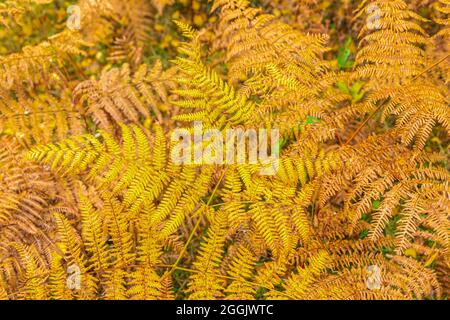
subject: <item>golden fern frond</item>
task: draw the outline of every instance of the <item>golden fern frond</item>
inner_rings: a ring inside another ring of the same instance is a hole
[[[262,286],[260,287],[271,290],[276,291],[276,287],[283,283],[282,277],[283,278],[286,272],[286,265],[271,261],[267,261],[257,268],[257,274],[254,281]]]
[[[0,204],[0,252],[1,260],[9,261],[0,272],[5,274],[13,291],[20,288],[20,281],[21,273],[18,268],[26,262],[22,259],[16,260],[14,253],[9,249],[11,242],[23,247],[34,246],[35,255],[43,259],[43,261],[50,260],[48,251],[50,247],[62,255],[65,250],[60,250],[56,244],[55,235],[57,231],[57,224],[53,216],[63,213],[73,217],[75,212],[73,205],[69,199],[64,196],[63,188],[47,170],[29,165],[23,168],[28,162],[23,160],[20,145],[12,138],[5,136],[1,136],[0,161],[0,193],[1,197]],[[50,264],[46,262],[41,265],[46,267]],[[9,262],[14,263],[19,265],[11,266]]]
[[[201,51],[197,33],[193,31],[187,26],[179,25],[185,36],[192,38],[191,42],[184,43],[179,49],[180,53],[186,55],[186,57],[178,57],[173,62],[179,68],[182,73],[176,81],[181,85],[187,86],[186,88],[175,90],[172,92],[180,98],[171,103],[182,108],[194,109],[195,113],[189,113],[175,116],[173,120],[188,121],[192,121],[199,120],[204,121],[204,125],[208,127],[222,128],[226,126],[244,124],[249,122],[255,107],[254,103],[236,92],[234,88],[225,81],[221,79],[217,73],[201,61]]]
[[[422,300],[424,297],[431,296],[439,299],[441,296],[441,287],[437,279],[434,271],[425,267],[419,262],[413,259],[408,259],[407,257],[397,256],[393,258],[394,267],[399,271],[393,273],[390,280],[391,286],[397,287],[401,292],[409,297],[415,297]]]
[[[439,123],[449,132],[450,114],[448,108],[449,101],[447,91],[443,83],[429,81],[427,72],[429,68],[424,46],[430,47],[431,42],[427,34],[416,21],[425,21],[422,17],[409,10],[405,2],[400,0],[393,1],[366,1],[362,4],[358,16],[377,7],[377,13],[376,21],[368,23],[361,30],[360,49],[357,54],[355,76],[366,81],[365,87],[372,90],[367,97],[368,106],[367,111],[376,114],[381,110],[381,121],[385,121],[389,116],[395,115],[395,123],[403,142],[407,145],[412,144],[418,150],[422,149],[428,139],[433,128]]]
[[[114,199],[105,195],[105,202],[103,207],[105,218],[105,223],[108,227],[108,232],[114,245],[112,250],[113,264],[118,267],[124,267],[131,263],[135,259],[135,254],[133,251],[133,235],[130,229],[130,220],[126,218],[126,213],[123,207],[123,205]]]
[[[64,257],[69,264],[76,263],[80,268],[84,268],[83,264],[84,260],[82,249],[82,241],[80,236],[67,218],[63,214],[59,213],[54,214],[57,231],[59,237],[57,245],[61,250],[64,254]]]
[[[32,85],[46,78],[56,70],[69,55],[83,55],[83,51],[81,47],[86,44],[77,32],[67,30],[55,35],[36,45],[25,46],[20,53],[12,53],[5,56],[0,56],[0,69],[2,74],[0,78],[0,86],[11,89],[14,85],[19,87],[25,84]]]
[[[42,234],[52,229],[50,221],[52,207],[56,208],[60,205],[63,207],[69,204],[57,200],[59,192],[54,180],[46,170],[32,166],[23,167],[28,163],[22,160],[19,144],[9,137],[1,136],[0,139],[2,145],[0,148],[0,192],[1,196],[0,205],[0,223],[1,227],[0,238],[0,247],[10,242],[21,242],[30,243],[29,241],[34,238],[41,239]]]
[[[308,76],[309,67],[313,66],[319,69],[326,65],[323,60],[318,59],[317,54],[323,50],[322,45],[327,37],[323,35],[304,35],[272,15],[263,13],[259,9],[250,7],[248,1],[215,1],[213,9],[221,8],[221,18],[219,28],[218,46],[226,48],[226,58],[230,65],[229,75],[232,81],[236,80],[250,72],[257,74],[267,69],[273,69],[273,62],[285,67],[289,66],[301,68]],[[301,77],[297,81],[303,84]],[[297,84],[293,80],[292,85]]]
[[[113,32],[113,21],[118,19],[115,7],[115,0],[78,0],[77,4],[80,14],[80,20],[79,22],[80,32],[85,40],[89,42],[105,42],[110,43]]]
[[[31,145],[37,143],[49,143],[64,139],[72,134],[77,135],[83,133],[83,117],[80,111],[73,107],[68,91],[62,91],[59,98],[51,95],[42,95],[36,96],[34,92],[28,93],[21,90],[15,91],[10,91],[0,88],[0,95],[1,99],[0,104],[0,133],[7,135],[14,136],[27,145]],[[13,95],[17,96],[17,100],[13,98]]]
[[[6,290],[6,284],[5,286],[3,279],[0,284],[0,300],[6,300],[10,299],[8,298],[8,294]]]
[[[414,233],[427,218],[445,220],[448,215],[444,213],[447,209],[448,186],[444,183],[448,178],[448,173],[442,166],[442,156],[429,157],[425,156],[419,156],[402,146],[389,141],[389,136],[382,137],[378,136],[367,140],[357,146],[341,148],[345,155],[341,154],[342,159],[347,159],[344,167],[323,178],[323,190],[319,196],[319,203],[323,206],[336,196],[336,191],[345,186],[349,191],[342,200],[344,205],[343,212],[347,215],[354,229],[363,216],[368,214],[371,218],[370,237],[375,240],[382,236],[389,221],[397,215],[400,223],[397,235],[398,251],[406,249]],[[442,230],[435,229],[434,231],[441,235],[439,242],[444,247],[448,246],[448,234]],[[382,139],[387,139],[383,145],[374,145],[375,140],[379,143]],[[384,150],[389,145],[389,154]],[[373,203],[377,203],[376,208]]]
[[[200,173],[196,176],[195,180],[183,194],[177,203],[177,205],[166,220],[160,232],[160,237],[164,238],[174,233],[181,225],[184,219],[195,211],[195,209],[199,207],[199,203],[204,195],[207,194],[210,187],[212,174],[214,169],[212,166],[202,168]]]
[[[90,265],[89,268],[93,268],[93,270],[99,271],[106,270],[110,263],[110,256],[107,247],[107,234],[105,226],[105,217],[99,213],[96,209],[94,209],[92,204],[87,197],[82,195],[80,198],[80,207],[82,223],[82,237],[84,246],[89,258]]]
[[[441,245],[447,251],[449,247],[450,234],[449,229],[448,215],[446,212],[450,206],[448,188],[441,193],[431,186],[412,196],[405,202],[401,217],[398,223],[397,246],[401,252],[411,246],[411,241],[420,236],[416,234],[419,225],[428,230],[433,230],[436,234],[435,243]],[[425,195],[429,192],[436,192],[439,197],[433,199],[429,195]]]
[[[104,300],[126,300],[128,296],[127,295],[126,280],[127,272],[124,270],[119,268],[119,269],[114,268],[106,273],[104,277],[105,277],[104,284]]]
[[[399,85],[419,74],[426,65],[425,58],[425,51],[418,46],[428,44],[429,40],[427,34],[419,25],[416,21],[427,21],[419,15],[408,9],[407,4],[402,0],[392,0],[390,1],[363,1],[356,15],[358,17],[372,11],[369,7],[377,8],[377,12],[371,15],[377,14],[376,19],[369,17],[368,22],[362,28],[360,32],[360,49],[357,54],[355,64],[356,62],[357,73],[362,78],[367,78],[372,79],[368,85],[373,86],[379,86],[382,84]]]
[[[44,282],[44,278],[46,270],[46,266],[42,262],[41,258],[35,246],[31,245],[29,246],[18,243],[11,243],[11,247],[17,252],[23,271],[20,284],[23,288],[20,293],[22,299],[37,300],[47,299],[48,295],[48,292]]]
[[[170,277],[167,277],[162,280],[162,285],[161,294],[162,292],[161,300],[174,300],[175,298],[174,299],[173,283]]]
[[[47,283],[49,294],[51,299],[58,300],[73,300],[73,295],[71,291],[67,286],[66,280],[67,276],[66,271],[63,266],[62,261],[63,260],[57,253],[53,253],[52,258],[51,265],[49,270],[48,283]]]
[[[236,252],[230,265],[227,274],[235,279],[229,284],[225,290],[227,294],[226,299],[235,300],[253,300],[256,290],[255,286],[248,283],[249,280],[252,280],[253,276],[254,267],[257,261],[257,260],[253,253],[243,245],[239,245],[236,249],[235,247]]]
[[[423,149],[432,132],[433,128],[440,124],[450,135],[450,111],[448,107],[450,100],[446,90],[437,86],[421,84],[422,85],[411,85],[405,90],[399,89],[392,98],[392,102],[383,110],[381,120],[386,119],[388,114],[397,116],[396,127],[400,130],[399,135],[405,145],[414,144],[414,147],[417,151]]]
[[[5,25],[3,26],[9,27],[12,22],[13,21],[17,23],[25,12],[27,11],[28,7],[34,4],[47,4],[53,2],[53,0],[7,0],[0,4],[0,25]]]
[[[450,12],[449,8],[450,4],[448,0],[439,0],[434,3],[435,11],[439,14],[435,19],[436,23],[442,26],[440,30],[435,34],[433,36],[433,46],[430,52],[430,61],[438,61],[440,62],[436,67],[431,73],[438,79],[444,79],[445,83],[448,84],[450,80],[449,76],[450,72],[449,52],[450,52],[449,40],[450,36]]]
[[[139,218],[138,231],[139,238],[137,240],[138,244],[137,249],[137,255],[136,260],[139,264],[131,275],[128,292],[131,298],[136,299],[152,300],[157,299],[165,299],[167,295],[170,295],[170,277],[160,277],[155,270],[158,263],[161,263],[161,256],[162,254],[161,245],[155,236],[157,234],[157,230],[153,225],[151,219],[154,208],[151,208],[148,212],[144,211]]]
[[[190,276],[189,289],[190,294],[189,298],[193,300],[204,299],[215,299],[223,297],[223,289],[224,285],[223,280],[218,277],[219,273],[219,266],[224,248],[227,223],[227,218],[224,212],[218,212],[208,231],[205,241],[201,245],[197,258],[193,265],[196,272]]]
[[[162,171],[165,156],[161,153],[166,149],[160,147],[166,143],[160,128],[155,141],[162,144],[155,149],[156,154],[150,153],[148,138],[142,130],[135,126],[130,128],[121,124],[123,142],[122,146],[116,143],[112,136],[105,132],[101,133],[102,142],[97,138],[91,135],[85,135],[70,139],[56,145],[44,145],[34,147],[28,154],[31,159],[50,166],[50,169],[64,176],[69,175],[73,176],[82,174],[88,180],[95,181],[98,188],[108,194],[107,198],[120,196],[125,207],[131,214],[136,215],[147,204],[154,202],[161,196],[162,201],[156,209],[153,219],[154,223],[165,222],[160,234],[163,239],[173,233],[181,224],[186,215],[194,211],[202,196],[207,193],[211,180],[211,176],[214,168],[210,166],[196,172],[195,167],[189,168],[189,166],[169,179],[169,173],[175,174],[180,166],[172,164]],[[182,181],[176,181],[177,176]]]
[[[153,300],[157,299],[162,298],[163,285],[160,278],[153,268],[148,266],[139,266],[133,272],[130,277],[131,278],[129,282],[130,288],[128,289],[128,293],[132,299],[143,300]]]
[[[18,6],[17,3],[13,3],[9,2],[11,3],[4,3],[0,4],[0,25],[2,25],[7,27],[10,25],[11,21],[18,21],[19,19],[25,11],[26,10],[22,7]]]
[[[162,120],[161,110],[165,110],[163,106],[166,101],[168,87],[173,89],[174,83],[172,79],[174,70],[162,71],[161,63],[157,62],[150,71],[146,65],[142,65],[133,75],[131,73],[129,65],[125,64],[120,69],[116,68],[103,72],[99,80],[88,80],[79,84],[75,89],[74,94],[76,102],[82,109],[87,104],[87,114],[92,116],[93,120],[100,128],[111,132],[118,123],[127,122],[138,123],[142,117],[147,118],[151,117],[151,111],[160,120]]]
[[[111,49],[109,59],[115,62],[128,61],[131,65],[136,66],[141,65],[145,43],[149,41],[149,33],[151,29],[152,8],[147,0],[131,0],[129,1],[112,1],[112,4],[118,17],[120,22],[120,26]]]
[[[152,39],[151,35],[155,21],[157,16],[162,14],[165,7],[174,3],[174,0],[131,0],[126,2],[118,0],[109,0],[104,3],[96,3],[95,7],[103,12],[105,17],[110,17],[99,26],[103,28],[108,25],[114,39],[109,50],[108,60],[115,62],[128,62],[133,68],[139,66],[142,62],[147,45]],[[95,20],[91,18],[92,25],[86,30],[92,30],[94,26],[99,24]],[[159,13],[157,14],[154,9]]]
[[[235,167],[227,168],[227,172],[225,176],[225,181],[221,196],[224,202],[220,209],[227,213],[230,226],[231,229],[236,231],[244,229],[249,227],[250,222],[250,216],[245,209],[247,205],[245,202],[245,198],[241,192],[243,188],[243,184],[240,179],[239,174]]]
[[[282,135],[301,125],[307,116],[323,117],[326,107],[337,103],[338,97],[335,93],[329,96],[325,88],[332,86],[335,76],[330,70],[330,64],[321,58],[326,49],[324,45],[328,37],[322,35],[314,35],[304,34],[272,15],[261,13],[259,9],[250,7],[248,1],[216,1],[214,7],[220,7],[221,22],[218,28],[219,35],[217,47],[225,52],[225,61],[228,67],[227,77],[233,85],[242,82],[238,92],[247,97],[254,95],[259,97],[256,110],[264,116],[270,114],[271,123],[280,129]],[[268,126],[266,117],[264,124]]]
[[[258,203],[253,204],[250,210],[252,217],[255,222],[256,228],[258,232],[264,239],[266,243],[270,250],[272,250],[275,256],[281,255],[280,251],[282,248],[282,243],[280,235],[277,230],[277,226],[273,212],[261,202],[256,202]]]
[[[98,179],[100,174],[100,186],[117,180],[117,187],[112,189],[114,194],[133,184],[137,184],[137,180],[133,183],[133,179],[138,179],[136,175],[138,171],[137,163],[128,163],[132,159],[138,161],[143,165],[147,164],[148,169],[150,169],[151,157],[148,138],[144,132],[136,126],[130,127],[121,124],[122,132],[123,145],[118,144],[111,135],[105,132],[100,132],[99,136],[83,135],[72,139],[68,139],[58,144],[53,144],[37,146],[31,149],[28,154],[29,158],[42,164],[49,165],[51,170],[63,175],[74,175],[82,173],[88,168],[88,179]]]
[[[293,299],[304,299],[309,293],[309,289],[313,287],[313,283],[318,280],[319,276],[325,271],[329,262],[329,254],[325,251],[319,251],[318,253],[312,256],[308,259],[308,263],[305,267],[301,267],[297,268],[297,274],[292,274],[286,281],[284,285],[285,290],[282,295],[276,292],[268,292],[266,296],[274,299],[279,298],[285,298],[287,296]]]

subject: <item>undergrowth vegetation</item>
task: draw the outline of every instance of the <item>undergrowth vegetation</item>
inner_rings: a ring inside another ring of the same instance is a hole
[[[0,298],[9,299],[447,299],[449,295],[450,204],[449,141],[450,0],[303,0],[299,1],[195,0],[8,0],[0,2]],[[261,163],[176,163],[172,157],[174,146],[171,136],[174,130],[196,131],[193,123],[202,123],[202,129],[279,129],[280,139],[275,152],[280,157],[275,175],[260,175]]]

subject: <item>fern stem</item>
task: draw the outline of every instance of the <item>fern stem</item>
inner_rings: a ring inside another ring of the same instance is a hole
[[[375,116],[387,102],[390,99],[387,99],[376,108],[373,113],[364,120],[361,124],[353,133],[347,140],[344,144],[344,145],[348,145],[357,135],[364,127],[373,116]]]
[[[449,57],[450,57],[450,54],[448,54],[441,59],[436,62],[427,68],[422,72],[413,78],[411,81],[414,81],[424,74],[431,70],[431,69],[435,67],[444,61]]]

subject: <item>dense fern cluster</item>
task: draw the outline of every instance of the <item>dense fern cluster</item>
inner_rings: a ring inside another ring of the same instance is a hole
[[[449,298],[450,239],[449,104],[450,0],[409,1],[393,0],[328,1],[166,0],[52,0],[6,0],[0,4],[0,170],[0,298],[9,299],[445,299]],[[177,164],[172,158],[171,133],[178,128],[190,132],[198,120],[204,129],[271,128],[280,129],[279,164],[275,175],[259,175],[261,164]],[[79,14],[79,28],[69,28],[67,8],[75,4]],[[36,34],[32,29],[46,28],[46,34]],[[44,23],[46,14],[53,23]]]

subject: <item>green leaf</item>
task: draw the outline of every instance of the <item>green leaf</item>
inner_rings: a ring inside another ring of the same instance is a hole
[[[341,68],[339,69],[344,69],[346,66],[351,53],[349,49],[347,48],[342,48],[344,49],[340,49],[339,52],[337,59],[338,65]]]
[[[342,81],[338,81],[336,84],[337,88],[342,92],[348,94],[350,94],[350,91],[347,84],[346,83]]]
[[[351,90],[352,96],[353,96],[357,95],[360,91],[364,84],[364,82],[360,81],[355,82],[352,86]]]
[[[351,45],[353,41],[351,37],[347,37],[345,41],[343,47],[340,48],[338,53],[337,60],[338,65],[340,69],[347,69],[352,67],[354,63],[354,61],[349,60],[351,54],[350,45]]]
[[[353,96],[353,100],[351,101],[356,102],[357,102],[361,100],[364,96],[366,92],[367,91],[362,90],[364,91],[362,91],[359,93]]]
[[[315,123],[320,121],[321,119],[311,116],[307,116],[307,119],[306,124],[315,124]]]
[[[381,200],[375,200],[374,202],[373,200],[372,206],[375,210],[378,209],[381,203]]]
[[[367,229],[365,229],[361,231],[359,235],[359,239],[363,239],[367,237],[369,233],[369,230]]]

